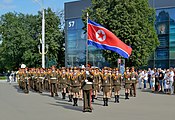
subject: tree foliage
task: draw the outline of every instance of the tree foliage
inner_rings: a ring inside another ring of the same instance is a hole
[[[11,12],[1,16],[0,21],[0,30],[2,43],[0,45],[0,69],[3,70],[11,69],[10,70],[19,68],[22,63],[26,64],[28,68],[29,67],[41,67],[41,56],[39,53],[38,46],[40,43],[42,26],[42,15],[39,11],[37,15],[27,15],[20,13],[11,13]],[[60,22],[59,16],[57,16],[49,7],[45,12],[45,40],[47,45],[48,43],[49,47],[47,55],[46,53],[47,59],[47,60],[51,60],[55,59],[58,64],[64,64],[64,45],[63,47],[64,41],[64,31],[59,28]]]
[[[84,12],[83,19],[85,19],[86,13],[87,12],[89,13],[89,17],[94,21],[102,25],[112,32],[121,40],[128,45],[129,45],[133,48],[132,54],[129,59],[126,59],[126,66],[141,66],[147,64],[149,58],[159,44],[155,29],[154,28],[155,14],[155,10],[149,6],[148,0],[92,0],[92,5],[85,11]],[[111,64],[116,65],[117,59],[122,57],[117,54],[111,51],[105,50],[104,49],[103,54],[106,60],[110,62]]]

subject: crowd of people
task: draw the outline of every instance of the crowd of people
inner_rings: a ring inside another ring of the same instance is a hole
[[[142,87],[142,83],[144,83],[144,87],[142,88],[146,89],[147,87],[151,89],[153,93],[154,92],[162,92],[166,94],[174,94],[175,90],[175,81],[174,83],[175,79],[175,69],[172,68],[168,69],[160,69],[162,68],[155,69],[157,68],[152,69],[148,68],[148,70],[140,70],[138,71],[139,79],[138,78],[139,86],[140,90]],[[147,82],[149,86],[145,86],[147,85]]]
[[[121,88],[123,87],[125,92],[125,99],[128,100],[130,96],[136,97],[137,82],[140,89],[150,89],[154,92],[163,92],[167,94],[172,94],[175,92],[174,71],[175,69],[172,68],[164,70],[155,68],[146,70],[135,70],[134,67],[130,68],[127,67],[123,74],[120,73],[118,68],[113,68],[105,67],[102,69],[87,67],[89,68],[64,68],[58,69],[54,67],[48,69],[38,68],[24,68],[19,70],[16,76],[20,87],[25,93],[29,93],[30,89],[40,93],[44,91],[49,91],[51,96],[51,97],[58,96],[58,92],[62,92],[62,99],[66,99],[68,96],[69,102],[73,102],[73,106],[78,106],[78,100],[83,98],[83,94],[82,89],[84,81],[89,77],[92,83],[91,101],[94,102],[94,100],[98,98],[98,93],[101,92],[103,93],[103,98],[104,106],[108,106],[108,100],[114,97],[114,102],[119,104]]]

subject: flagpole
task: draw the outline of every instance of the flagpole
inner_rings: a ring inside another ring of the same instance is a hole
[[[86,40],[86,71],[88,67],[88,19],[89,15],[87,11],[87,33],[86,37],[87,35]]]

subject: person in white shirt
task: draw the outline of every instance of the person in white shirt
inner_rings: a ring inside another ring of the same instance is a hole
[[[173,68],[170,68],[169,78],[170,76],[169,81],[170,79],[170,94],[173,94],[174,87],[173,89],[174,76]]]
[[[151,89],[153,93],[155,90],[155,74],[156,70],[155,73],[153,69],[152,71],[152,74],[150,84],[151,82]]]
[[[148,74],[146,70],[144,70],[143,78],[144,84],[144,89],[146,89],[146,84],[148,80]]]
[[[169,75],[169,70],[168,68],[164,76],[164,93],[167,94],[168,93],[170,88]]]
[[[142,87],[142,80],[144,72],[141,70],[139,70],[138,83],[139,81],[139,89],[143,88]]]

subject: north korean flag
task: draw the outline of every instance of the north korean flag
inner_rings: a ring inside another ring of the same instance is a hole
[[[88,45],[92,45],[97,47],[98,48],[106,50],[110,50],[115,52],[119,54],[120,55],[125,58],[129,58],[130,54],[131,56],[132,49],[131,47],[127,45],[123,42],[110,31],[105,28],[102,26],[90,20],[88,20]]]

